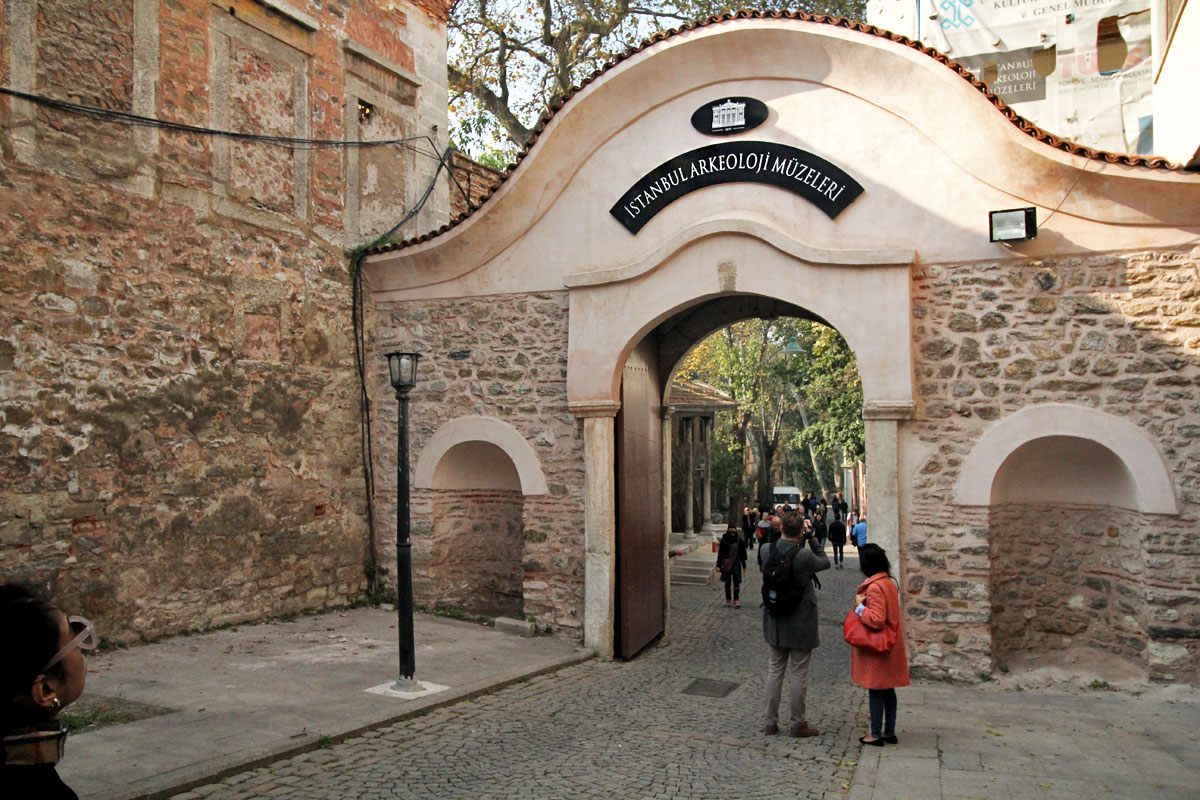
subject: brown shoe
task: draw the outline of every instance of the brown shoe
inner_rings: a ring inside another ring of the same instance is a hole
[[[819,735],[819,731],[817,728],[808,726],[806,722],[797,727],[792,727],[790,730],[790,736],[797,738],[802,738],[813,737]]]
[[[765,725],[763,729],[764,734],[769,736],[778,735],[779,730],[777,725],[772,724],[770,725]]]

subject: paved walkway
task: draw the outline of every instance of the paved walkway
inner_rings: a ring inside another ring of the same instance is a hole
[[[629,663],[588,662],[334,746],[270,765],[176,796],[176,800],[196,798],[426,798],[510,799],[515,798],[685,798],[724,800],[731,798],[821,798],[845,793],[858,748],[853,721],[864,699],[843,677],[846,654],[839,636],[818,650],[810,675],[810,722],[822,728],[822,736],[804,740],[761,734],[765,656],[757,603],[737,611],[725,607],[719,584],[700,587],[673,587],[673,633],[669,644],[651,649]],[[732,683],[732,691],[723,698],[683,693],[697,678]],[[822,598],[854,591],[848,571],[828,580]],[[757,597],[759,581],[752,573],[746,596]]]
[[[1106,797],[1189,798],[1200,783],[1200,705],[1098,691],[1014,692],[932,683],[901,690],[899,747],[859,748],[865,722],[865,694],[848,682],[848,649],[840,637],[841,619],[860,578],[852,555],[845,570],[826,572],[820,595],[823,645],[815,652],[810,679],[809,720],[823,732],[812,740],[761,734],[765,656],[756,601],[759,579],[752,568],[746,586],[747,608],[725,609],[719,585],[672,587],[672,638],[627,663],[579,662],[588,655],[559,639],[524,640],[466,623],[418,617],[418,677],[451,686],[443,693],[411,701],[364,691],[391,678],[396,653],[390,613],[365,610],[181,639],[103,656],[94,663],[88,690],[179,708],[176,713],[73,737],[62,772],[85,800],[141,797],[212,798],[470,798],[806,798],[826,800]],[[684,693],[696,678],[732,684],[723,698]],[[305,751],[282,759],[273,756],[297,747]],[[366,733],[341,740],[347,732],[366,728]]]
[[[864,748],[848,800],[1093,800],[1100,797],[1175,800],[1200,797],[1200,706],[1195,701],[1173,702],[1084,689],[1032,692],[926,683],[898,691],[900,747]]]
[[[60,772],[83,799],[108,800],[164,796],[185,787],[404,718],[591,657],[572,642],[549,638],[524,639],[476,624],[421,615],[415,621],[417,679],[444,685],[444,690],[411,700],[366,691],[395,681],[398,651],[395,613],[377,609],[358,609],[285,622],[248,626],[91,656],[85,695],[122,698],[172,709],[168,714],[72,736]]]

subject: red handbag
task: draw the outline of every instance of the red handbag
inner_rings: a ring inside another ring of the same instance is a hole
[[[876,653],[888,653],[896,643],[897,631],[887,624],[880,630],[871,629],[863,624],[861,618],[852,608],[848,613],[844,622],[844,640],[852,646]]]

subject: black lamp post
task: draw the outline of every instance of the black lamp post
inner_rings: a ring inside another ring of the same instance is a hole
[[[396,577],[399,653],[399,676],[392,689],[407,692],[419,691],[421,687],[415,679],[414,619],[411,564],[408,425],[408,394],[415,384],[417,364],[420,357],[418,353],[392,352],[387,354],[390,378],[398,403],[397,514],[397,572]]]

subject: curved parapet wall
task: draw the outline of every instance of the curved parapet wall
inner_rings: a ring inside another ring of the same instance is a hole
[[[437,484],[454,480],[439,474],[439,467],[448,453],[457,446],[476,442],[490,444],[501,450],[512,462],[520,482],[520,489],[524,495],[543,495],[549,492],[539,459],[533,449],[513,426],[499,419],[480,416],[469,416],[451,420],[438,429],[421,450],[414,473],[414,489],[442,488]]]
[[[594,77],[545,123],[535,143],[491,199],[476,212],[433,235],[375,249],[366,261],[375,292],[388,294],[420,289],[425,296],[447,296],[450,281],[471,294],[562,288],[564,275],[607,269],[615,252],[623,262],[643,260],[684,223],[712,215],[714,204],[798,225],[809,247],[840,251],[849,241],[864,249],[917,250],[923,263],[1169,245],[1184,241],[1200,230],[1200,175],[1150,167],[1163,163],[1045,142],[1014,125],[1007,110],[940,57],[860,26],[846,27],[805,18],[751,18],[719,21],[662,38]],[[608,211],[640,177],[666,161],[713,141],[687,122],[697,106],[728,94],[757,96],[770,110],[765,124],[729,140],[773,142],[818,154],[862,183],[865,192],[834,221],[775,187],[736,184],[708,187],[673,202],[634,237]],[[1039,238],[1007,247],[987,241],[987,211],[1024,205],[1039,208]]]
[[[1125,466],[1136,487],[1137,505],[1133,510],[1154,514],[1178,514],[1173,485],[1165,463],[1154,442],[1137,426],[1121,418],[1086,407],[1059,403],[1050,403],[1022,409],[992,426],[979,441],[962,467],[956,490],[958,504],[968,506],[986,506],[991,504],[994,480],[1007,459],[1030,442],[1068,437],[1094,442],[1117,456]]]

